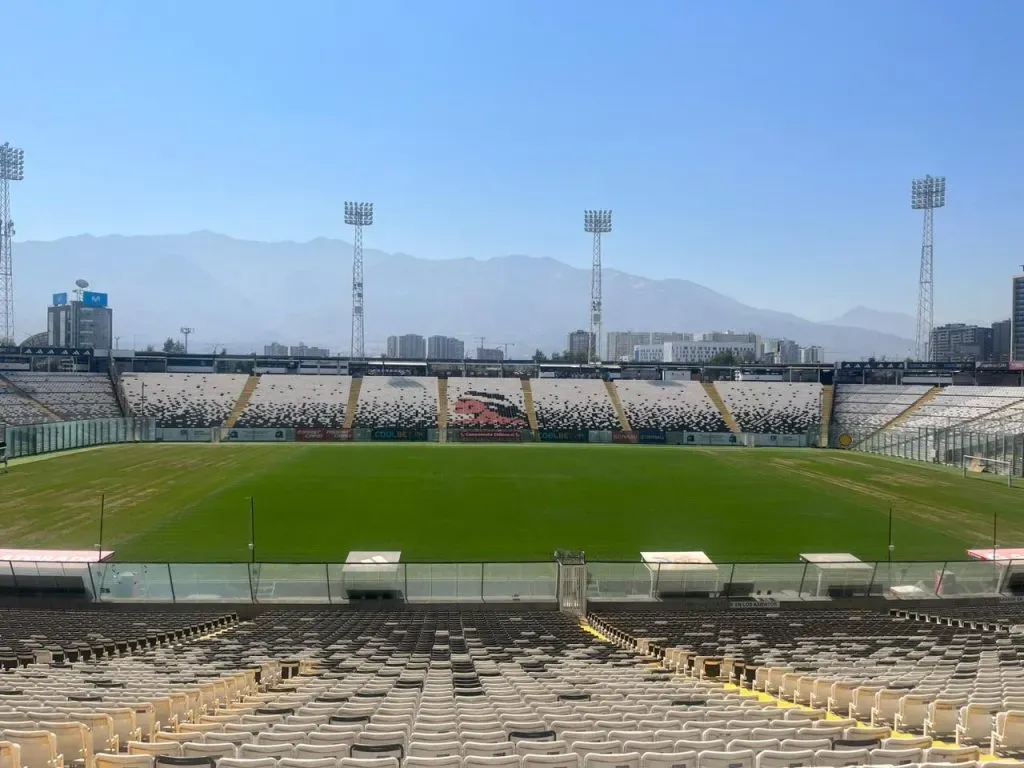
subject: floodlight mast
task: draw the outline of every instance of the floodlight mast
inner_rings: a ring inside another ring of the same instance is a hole
[[[189,336],[195,332],[195,329],[192,327],[183,326],[179,329],[184,338],[184,354],[188,355],[188,342]]]
[[[13,250],[12,243],[15,232],[14,225],[10,213],[10,182],[24,180],[24,153],[22,149],[16,148],[5,142],[0,147],[0,345],[15,344],[14,296],[13,287]]]
[[[344,202],[344,219],[346,224],[354,227],[353,252],[352,303],[351,336],[350,355],[352,359],[360,360],[365,357],[364,334],[364,283],[363,272],[362,227],[373,225],[373,203],[357,202]]]
[[[590,313],[590,334],[587,357],[588,362],[601,361],[602,305],[602,284],[601,239],[602,234],[610,233],[612,229],[612,211],[608,209],[590,209],[584,211],[584,230],[593,235]]]
[[[924,210],[924,216],[919,274],[919,290],[917,312],[916,343],[916,356],[919,361],[930,361],[932,356],[930,344],[934,318],[933,300],[934,296],[933,271],[933,210],[945,206],[946,178],[926,176],[912,181],[911,206],[913,210]]]

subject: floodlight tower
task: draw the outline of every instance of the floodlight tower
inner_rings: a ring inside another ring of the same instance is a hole
[[[10,215],[10,182],[24,180],[24,153],[22,149],[11,147],[9,143],[5,143],[0,146],[0,344],[15,344],[12,242],[15,232],[13,222]]]
[[[930,336],[933,326],[933,215],[934,209],[945,206],[946,178],[926,176],[912,181],[911,209],[924,211],[924,217],[919,279],[919,291],[917,311],[916,346],[916,355],[918,360],[931,361]]]
[[[590,314],[590,344],[588,344],[588,362],[593,362],[594,356],[600,361],[602,317],[602,276],[601,253],[601,235],[612,231],[612,210],[608,210],[585,210],[584,217],[584,226],[585,232],[593,234],[593,245]]]
[[[354,359],[363,359],[365,353],[364,346],[364,292],[363,273],[362,228],[373,224],[373,203],[357,202],[344,202],[344,215],[345,223],[354,227],[353,251],[352,306],[351,337],[350,356]]]
[[[193,327],[181,326],[180,331],[184,338],[184,354],[188,354],[188,340],[189,336],[196,331]]]

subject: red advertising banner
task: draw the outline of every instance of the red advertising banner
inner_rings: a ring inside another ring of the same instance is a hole
[[[522,430],[484,430],[460,429],[458,432],[458,441],[469,441],[518,442],[522,440]]]
[[[316,442],[351,441],[352,437],[352,430],[348,429],[321,429],[297,428],[295,432],[296,441]]]
[[[612,443],[630,443],[634,444],[639,442],[639,438],[637,433],[632,431],[628,432],[617,431],[612,433]]]

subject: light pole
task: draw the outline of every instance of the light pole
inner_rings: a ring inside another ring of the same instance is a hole
[[[917,309],[916,354],[918,360],[927,362],[931,360],[930,337],[933,326],[934,313],[933,308],[933,213],[936,208],[945,207],[946,177],[934,177],[927,176],[912,181],[911,206],[913,210],[924,210],[924,217],[919,275],[919,292]]]
[[[612,229],[612,211],[608,209],[597,210],[592,209],[584,211],[584,231],[593,235],[592,269],[591,280],[590,321],[590,343],[588,347],[588,363],[594,362],[594,358],[601,359],[600,348],[600,337],[602,330],[602,283],[601,238],[602,234],[610,233]]]
[[[179,329],[184,338],[184,354],[188,354],[188,339],[190,335],[194,333],[195,329],[192,327],[183,326]]]
[[[15,232],[14,224],[10,216],[10,182],[24,180],[24,151],[5,143],[0,146],[0,344],[15,344],[12,243]]]
[[[362,236],[362,227],[373,225],[373,203],[357,202],[344,202],[344,217],[345,223],[354,227],[353,254],[352,303],[351,337],[350,354],[352,359],[363,359],[365,355],[364,338],[364,290]]]

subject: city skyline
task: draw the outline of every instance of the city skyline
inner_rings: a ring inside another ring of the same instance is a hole
[[[1022,193],[1014,170],[1023,156],[1016,135],[1024,105],[1000,95],[1013,90],[1024,56],[1012,33],[1024,19],[1024,6],[867,2],[851,6],[743,2],[731,7],[655,0],[630,15],[610,2],[549,4],[533,0],[502,8],[469,8],[452,0],[396,11],[397,1],[355,7],[315,0],[284,12],[269,3],[180,4],[173,9],[120,3],[55,6],[15,0],[4,17],[18,31],[9,51],[25,74],[9,83],[4,139],[24,149],[30,170],[11,200],[19,242],[77,234],[188,232],[207,228],[254,240],[307,240],[345,235],[341,204],[347,199],[374,199],[379,215],[366,247],[436,259],[528,254],[586,267],[591,248],[579,228],[580,211],[593,205],[615,208],[615,230],[603,248],[605,266],[661,278],[686,278],[750,304],[826,321],[837,305],[914,313],[921,224],[905,204],[909,180],[928,174],[948,176],[951,195],[935,229],[935,319],[974,318],[1005,296],[1005,276],[1016,268]],[[942,78],[921,79],[911,38],[934,41],[948,65]],[[373,75],[340,88],[335,74],[351,60],[368,61]],[[610,105],[593,122],[585,82],[604,81]],[[285,163],[252,163],[266,147],[288,147]],[[362,33],[342,50],[336,46],[338,32],[357,25]],[[447,214],[459,209],[458,228]],[[254,41],[274,39],[270,50]]]

